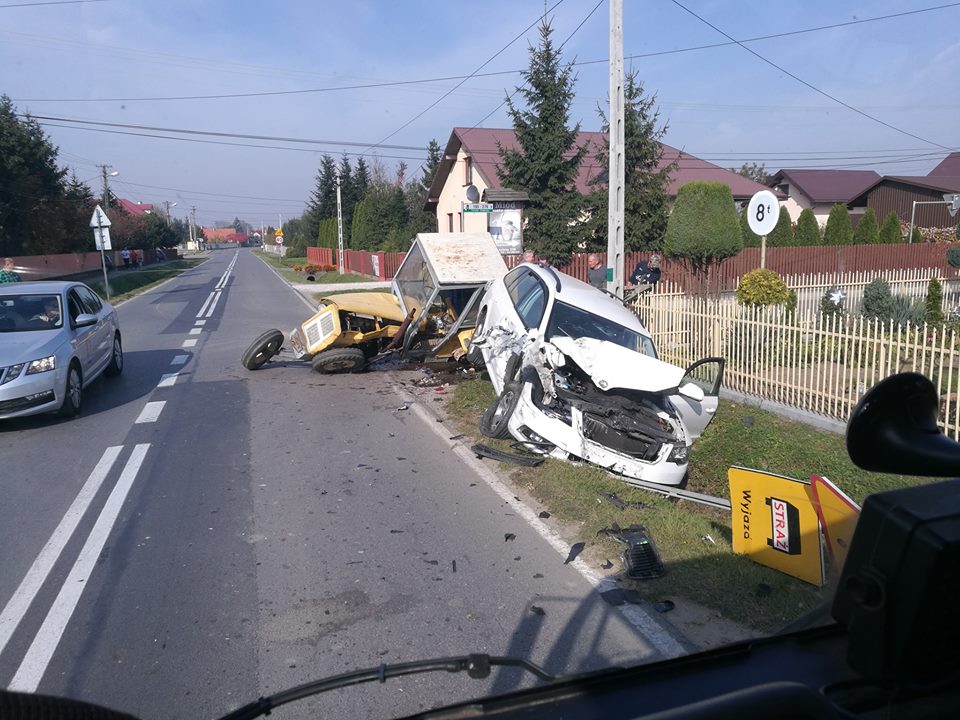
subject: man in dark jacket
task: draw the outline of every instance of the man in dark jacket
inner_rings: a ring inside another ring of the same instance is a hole
[[[638,263],[630,277],[628,282],[627,287],[635,288],[638,293],[646,292],[651,289],[658,282],[661,277],[660,265],[661,261],[660,255],[652,254],[648,260],[642,260]]]

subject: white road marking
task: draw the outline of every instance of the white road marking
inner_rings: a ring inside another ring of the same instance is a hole
[[[178,378],[179,373],[172,373],[170,374],[163,374],[157,386],[158,388],[163,387],[172,387],[176,382]]]
[[[206,314],[207,318],[211,317],[218,303],[221,296],[221,292],[215,292],[212,302]]]
[[[188,334],[191,335],[197,335],[201,334],[202,330],[202,328],[195,327],[190,329]]]
[[[542,521],[534,511],[522,502],[516,500],[514,491],[493,472],[481,463],[468,448],[458,443],[451,448],[466,465],[470,467],[523,519],[564,558],[568,556],[570,549],[569,543]],[[686,649],[643,609],[628,603],[617,608],[628,622],[639,630],[654,648],[665,658],[678,657],[687,653]],[[593,570],[583,559],[577,558],[568,564],[577,570],[599,593],[617,587],[615,582]],[[410,403],[410,408],[439,436],[447,440],[449,431],[416,401],[398,391],[397,394]]]
[[[148,423],[156,422],[160,415],[167,401],[154,401],[146,403],[146,404],[138,417],[135,421],[135,424]]]
[[[197,339],[186,339],[182,344],[181,348],[190,348],[196,346],[197,342]]]
[[[74,565],[10,684],[9,690],[32,693],[36,691],[50,661],[96,565],[101,553],[146,455],[150,444],[137,444],[134,449],[117,482],[109,496]]]
[[[23,618],[99,489],[122,450],[122,446],[108,447],[26,574],[0,615],[0,654]]]
[[[182,365],[186,364],[189,359],[189,355],[183,354],[175,356],[171,362],[171,365]]]
[[[204,326],[206,322],[205,318],[204,320],[196,320],[195,322],[195,326],[200,327]]]
[[[199,318],[203,316],[207,309],[215,294],[215,291],[211,291],[206,300],[202,306],[200,310],[195,317]]]

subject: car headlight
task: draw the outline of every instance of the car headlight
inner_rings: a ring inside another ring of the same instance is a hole
[[[47,357],[31,361],[27,367],[26,373],[27,375],[40,373],[54,370],[56,366],[56,356],[49,356]]]
[[[677,464],[683,464],[688,462],[689,454],[689,447],[685,445],[677,445],[672,449],[666,461]]]
[[[5,376],[0,383],[1,385],[14,380],[19,377],[26,363],[21,363],[9,367]]]

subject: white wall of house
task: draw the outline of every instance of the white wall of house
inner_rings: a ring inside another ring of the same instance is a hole
[[[461,204],[467,202],[466,191],[470,184],[475,185],[482,196],[488,186],[478,172],[473,168],[472,159],[461,148],[458,152],[456,162],[448,175],[440,194],[437,207],[438,232],[444,233],[461,231]],[[463,213],[463,232],[487,232],[487,214],[478,212]]]

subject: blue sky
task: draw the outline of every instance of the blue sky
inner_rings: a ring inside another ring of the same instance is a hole
[[[537,42],[536,20],[544,13],[544,0],[489,0],[484,3],[351,1],[205,2],[110,1],[0,8],[0,90],[35,115],[157,127],[329,141],[329,145],[189,136],[193,139],[272,146],[253,148],[124,135],[118,132],[171,133],[119,128],[46,127],[66,163],[99,191],[97,163],[108,163],[119,172],[113,189],[121,196],[145,202],[176,202],[175,216],[196,205],[198,221],[207,224],[239,216],[257,225],[301,214],[323,154],[364,153],[390,175],[401,158],[416,172],[431,137],[444,144],[453,126],[510,127],[501,101],[521,81],[516,71],[527,67],[528,44]],[[960,67],[960,5],[888,19],[746,43],[747,47],[818,89],[916,138],[855,113],[776,69],[737,44],[690,51],[686,48],[729,41],[671,0],[624,0],[624,41],[627,63],[657,97],[668,143],[726,167],[760,161],[770,170],[803,167],[872,168],[883,174],[924,174],[952,149],[960,149],[957,72]],[[735,39],[746,39],[920,10],[944,4],[943,0],[773,3],[750,0],[683,0],[682,4]],[[596,106],[607,103],[608,3],[583,0],[548,0],[549,14],[566,60],[578,62],[572,119],[588,130],[600,129]],[[312,90],[327,90],[276,96],[181,100],[145,100],[141,98]],[[385,88],[339,89],[348,86],[472,75],[486,61],[481,73],[503,73],[461,80],[439,80]]]

